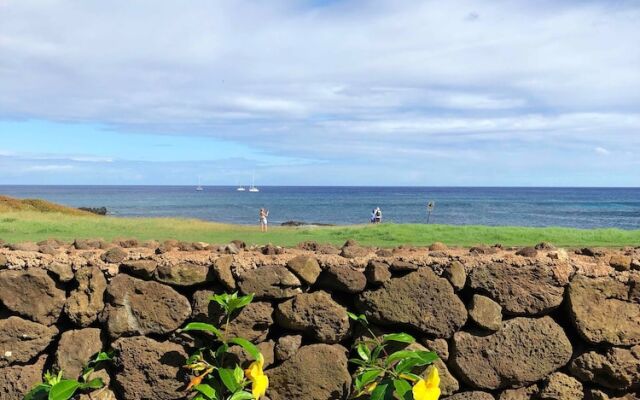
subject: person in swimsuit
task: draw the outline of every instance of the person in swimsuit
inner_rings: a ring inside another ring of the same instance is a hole
[[[264,208],[261,208],[259,214],[259,218],[261,230],[261,232],[267,232],[268,230],[268,222],[267,218],[269,214],[268,210]]]

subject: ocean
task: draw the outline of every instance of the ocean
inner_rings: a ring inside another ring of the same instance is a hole
[[[604,228],[640,229],[640,188],[551,188],[421,187],[260,187],[260,193],[238,192],[235,187],[217,186],[205,186],[203,191],[196,191],[194,186],[0,186],[1,194],[22,198],[39,198],[75,207],[106,207],[111,215],[134,217],[185,217],[237,224],[257,224],[259,207],[270,209],[270,223],[275,224],[293,220],[311,223],[324,223],[341,225],[367,223],[374,207],[381,207],[383,214],[383,222],[406,223],[427,223],[427,203],[432,201],[435,205],[429,221],[437,224],[507,226],[556,226],[582,228]]]

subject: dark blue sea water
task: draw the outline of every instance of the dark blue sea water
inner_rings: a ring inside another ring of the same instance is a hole
[[[107,207],[110,213],[116,216],[140,216],[151,217],[168,216],[187,217],[241,224],[257,223],[259,207],[270,209],[270,222],[276,224],[290,220],[338,224],[367,223],[373,207],[382,207],[384,222],[409,223],[426,223],[426,202],[434,200],[435,206],[430,223],[454,224],[541,226],[558,226],[583,228],[612,227],[627,229],[640,229],[640,188],[481,188],[455,187],[260,187],[260,193],[238,192],[235,187],[206,187],[199,193],[194,187],[156,186],[0,186],[0,193],[21,198],[40,198],[72,206]]]

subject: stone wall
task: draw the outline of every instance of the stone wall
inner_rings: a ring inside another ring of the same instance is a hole
[[[4,245],[0,250],[0,400],[19,399],[50,368],[62,368],[68,377],[77,378],[85,361],[102,349],[116,350],[115,363],[97,372],[109,385],[90,399],[184,399],[185,370],[180,369],[189,353],[205,339],[178,331],[189,321],[220,323],[220,310],[207,300],[211,293],[228,292],[255,293],[255,299],[230,325],[231,332],[257,343],[265,355],[271,384],[268,394],[272,400],[313,399],[342,399],[348,397],[352,368],[347,364],[348,350],[360,332],[347,317],[347,310],[364,313],[380,332],[406,331],[419,339],[420,345],[438,352],[444,399],[638,399],[640,372],[640,249],[558,249],[543,243],[534,248],[504,249],[499,246],[452,250],[439,243],[427,248],[374,249],[348,242],[341,248],[306,242],[291,250],[272,246],[246,248],[239,240],[221,247],[200,243],[116,241],[79,241],[69,244],[53,241]]]

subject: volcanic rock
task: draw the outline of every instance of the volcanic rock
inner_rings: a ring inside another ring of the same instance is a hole
[[[334,301],[328,293],[320,291],[309,294],[303,293],[279,305],[276,314],[276,319],[279,325],[287,329],[304,332],[322,343],[337,343],[341,341],[348,335],[350,326],[346,309]]]
[[[640,344],[640,302],[631,300],[633,287],[608,277],[602,278],[589,278],[582,276],[576,276],[569,285],[568,296],[571,318],[580,335],[589,342],[594,344],[607,343],[614,345],[628,346]]]
[[[94,266],[85,266],[76,271],[75,279],[78,283],[78,287],[72,291],[65,304],[65,312],[71,321],[81,327],[86,327],[90,325],[97,319],[99,314],[104,308],[104,303],[103,298],[107,285],[106,279],[98,267]]]
[[[513,315],[538,315],[547,313],[558,307],[563,301],[564,288],[556,282],[551,268],[539,265],[517,267],[505,264],[494,263],[487,265],[482,265],[473,269],[469,277],[470,286],[474,289],[484,292],[501,305],[506,313]]]
[[[106,292],[107,305],[101,317],[106,323],[110,336],[114,338],[124,335],[166,334],[180,327],[191,314],[191,306],[186,298],[168,286],[152,281],[143,281],[124,274],[119,274],[112,281]]]
[[[0,367],[4,367],[16,363],[24,364],[29,362],[45,350],[53,340],[58,333],[58,329],[54,326],[50,327],[34,322],[26,320],[16,316],[0,320]]]
[[[373,321],[383,325],[394,326],[398,325],[415,329],[425,334],[437,337],[448,338],[456,331],[465,324],[467,317],[467,311],[463,303],[455,294],[452,287],[446,279],[438,277],[431,269],[424,268],[406,276],[388,281],[380,288],[373,291],[366,291],[357,298],[357,307]]]
[[[314,399],[339,400],[345,398],[349,392],[351,383],[351,377],[347,365],[347,350],[339,345],[314,344],[316,345],[302,346],[294,356],[277,367],[269,371],[270,383],[269,396],[271,400]]]
[[[572,346],[563,329],[549,317],[534,319],[520,317],[504,322],[501,329],[494,334],[487,336],[476,336],[466,332],[457,332],[454,336],[454,344],[450,360],[461,378],[474,387],[491,390],[508,387],[521,387],[540,380],[568,363],[572,355]]]
[[[238,285],[242,293],[247,294],[253,293],[256,299],[284,299],[293,297],[301,292],[299,279],[284,266],[275,265],[273,266],[266,266],[251,270],[245,271],[238,276]]]
[[[25,271],[9,270],[4,270],[0,271],[0,302],[4,304],[7,309],[24,316],[34,321],[47,325],[51,325],[58,321],[60,316],[66,299],[64,291],[57,288],[55,282],[47,274],[44,270],[35,269],[23,270]]]

